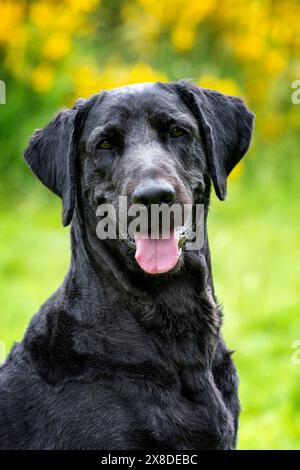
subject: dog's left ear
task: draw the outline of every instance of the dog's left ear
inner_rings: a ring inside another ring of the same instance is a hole
[[[62,220],[64,227],[71,223],[75,204],[76,192],[76,163],[77,143],[79,132],[83,118],[86,112],[86,100],[81,99],[77,101],[72,109],[65,109],[58,113],[56,117],[45,127],[36,131],[31,138],[28,146],[24,154],[24,158],[33,172],[46,187],[62,198],[63,204]]]
[[[250,144],[253,128],[254,115],[246,106],[243,101],[239,98],[223,94],[213,90],[201,88],[190,82],[184,80],[169,84],[178,94],[193,113],[197,120],[199,125],[200,131],[204,136],[208,161],[208,166],[217,196],[221,200],[226,199],[227,187],[227,178],[232,170],[248,150]]]

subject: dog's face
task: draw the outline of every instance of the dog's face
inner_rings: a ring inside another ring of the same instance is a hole
[[[88,235],[93,242],[93,249],[97,251],[97,243],[104,243],[118,255],[125,259],[129,269],[137,272],[141,270],[149,274],[162,274],[178,270],[182,263],[183,235],[186,228],[184,218],[176,219],[171,211],[168,236],[162,233],[161,218],[154,237],[152,232],[154,216],[150,208],[193,207],[197,203],[208,204],[210,181],[212,180],[218,197],[223,200],[226,195],[226,177],[248,149],[251,136],[253,116],[239,99],[226,96],[210,90],[201,89],[190,83],[182,81],[168,84],[152,83],[127,86],[101,93],[88,100],[79,100],[72,110],[63,111],[43,130],[36,132],[25,154],[26,160],[42,182],[63,199],[63,221],[65,225],[71,222],[74,206],[81,213],[80,220],[86,227]],[[99,206],[111,207],[115,210],[116,239],[96,240],[96,231],[100,212],[103,220],[104,212],[99,211]],[[120,207],[120,196],[127,206],[138,205],[146,209],[147,230],[128,230],[128,223],[132,222],[132,213],[125,226]]]
[[[149,212],[155,207],[179,205],[183,212],[184,205],[192,204],[200,195],[204,197],[207,168],[203,143],[199,131],[196,119],[188,108],[177,95],[157,84],[143,84],[116,89],[102,94],[88,114],[80,139],[81,183],[84,212],[90,214],[89,225],[94,232],[97,223],[96,212],[100,204],[112,204],[116,211],[119,243],[115,243],[115,250],[119,250],[124,254],[130,248],[142,270],[150,274],[158,274],[168,272],[174,268],[178,269],[181,250],[179,246],[184,226],[183,218],[176,223],[173,218],[170,222],[170,232],[162,237],[162,232],[153,235],[154,215]],[[148,232],[143,234],[133,233],[129,235],[128,226],[133,217],[127,219],[128,224],[121,226],[119,210],[120,196],[126,198],[127,206],[142,205],[148,210]],[[122,230],[123,238],[119,238]]]

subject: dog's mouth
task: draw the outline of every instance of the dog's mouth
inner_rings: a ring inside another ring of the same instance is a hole
[[[135,257],[136,261],[140,267],[145,273],[153,275],[162,274],[169,272],[175,268],[181,258],[183,250],[188,234],[191,229],[191,225],[179,227],[169,233],[168,236],[152,238],[150,234],[135,234],[133,238],[123,232],[122,231],[123,240],[135,250]]]
[[[176,266],[181,254],[181,250],[179,247],[177,232],[171,232],[168,239],[161,238],[155,239],[145,236],[139,236],[135,238],[136,248],[135,258],[142,270],[149,274],[160,274],[168,272]]]

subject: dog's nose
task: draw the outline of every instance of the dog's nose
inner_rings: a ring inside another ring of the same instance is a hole
[[[169,205],[175,202],[175,191],[173,187],[167,182],[150,182],[139,185],[132,194],[132,204],[141,204],[145,205],[156,204],[167,204]]]

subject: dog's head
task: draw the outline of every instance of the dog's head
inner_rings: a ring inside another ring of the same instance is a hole
[[[253,125],[253,115],[239,98],[224,95],[215,91],[201,88],[187,81],[138,84],[102,92],[87,100],[79,100],[72,109],[63,110],[43,129],[35,132],[25,153],[25,158],[32,170],[47,187],[63,199],[63,224],[68,225],[72,220],[75,210],[78,223],[85,227],[85,233],[95,251],[104,243],[108,248],[123,259],[128,267],[136,272],[144,271],[149,274],[160,274],[178,270],[182,264],[183,234],[187,226],[170,215],[169,235],[165,236],[161,229],[161,218],[155,238],[151,236],[152,213],[147,212],[148,227],[143,232],[137,223],[131,233],[121,220],[120,196],[127,206],[138,205],[144,208],[177,206],[181,207],[208,204],[211,180],[219,199],[225,199],[227,177],[249,148]],[[116,223],[115,238],[108,228],[106,240],[97,238],[95,231],[101,217]],[[134,222],[133,217],[129,212],[128,222]],[[98,210],[105,204],[105,211]]]

